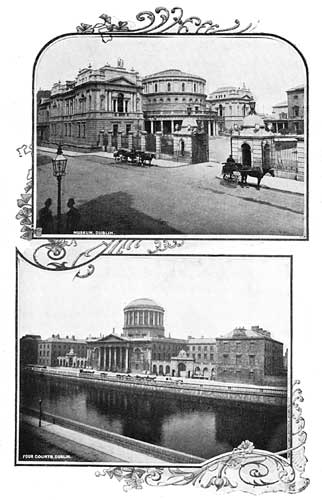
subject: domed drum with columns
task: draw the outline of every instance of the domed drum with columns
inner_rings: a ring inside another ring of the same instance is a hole
[[[137,299],[129,303],[124,309],[124,319],[123,336],[130,338],[164,338],[164,309],[151,299],[145,298]]]

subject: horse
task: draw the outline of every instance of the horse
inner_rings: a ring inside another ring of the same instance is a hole
[[[120,161],[120,162],[124,160],[125,159],[127,154],[127,150],[123,149],[117,149],[113,154],[113,156],[115,160],[115,162]]]
[[[151,166],[152,160],[156,158],[155,154],[151,153],[141,152],[139,152],[139,165],[145,166],[143,165],[147,164],[150,168]]]
[[[275,177],[274,169],[269,167],[263,167],[263,169],[256,168],[252,169],[247,167],[244,167],[239,170],[241,175],[241,185],[246,185],[247,183],[247,176],[253,177],[257,178],[258,182],[257,185],[257,189],[260,189],[260,183],[262,179],[266,174],[270,174],[273,177]]]

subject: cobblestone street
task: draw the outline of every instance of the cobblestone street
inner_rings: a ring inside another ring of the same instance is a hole
[[[115,163],[112,159],[89,155],[75,157],[68,157],[67,173],[62,182],[62,213],[67,213],[67,200],[73,196],[81,216],[79,230],[84,231],[108,232],[112,234],[170,234],[221,235],[304,236],[304,196],[297,193],[285,192],[264,188],[257,190],[254,184],[245,187],[225,183],[217,177],[218,170],[210,163],[164,168],[158,167],[144,168],[122,163]],[[57,186],[56,179],[52,176],[51,154],[42,153],[38,155],[37,178],[37,214],[47,198],[52,198],[52,213],[56,215]]]

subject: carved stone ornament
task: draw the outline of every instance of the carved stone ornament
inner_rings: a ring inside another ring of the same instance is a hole
[[[302,414],[302,410],[299,403],[303,401],[302,392],[298,385],[298,380],[293,383],[292,406],[292,448],[275,453],[255,449],[251,441],[244,441],[237,447],[230,452],[218,456],[203,463],[199,466],[185,467],[178,466],[160,467],[150,467],[120,466],[103,468],[95,472],[97,477],[115,478],[123,484],[124,492],[133,489],[141,489],[145,486],[178,486],[191,485],[206,488],[212,487],[215,491],[222,490],[227,492],[232,491],[238,491],[255,494],[267,492],[274,492],[297,493],[305,489],[309,483],[309,479],[303,477],[307,460],[305,456],[305,448],[306,434],[303,429],[305,424]]]

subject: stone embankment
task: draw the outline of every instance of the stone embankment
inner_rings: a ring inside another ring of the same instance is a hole
[[[85,373],[75,369],[67,370],[59,368],[48,368],[33,367],[27,369],[45,376],[81,381],[85,383],[105,386],[132,387],[136,389],[148,391],[161,391],[183,396],[226,400],[273,405],[276,406],[285,406],[287,403],[287,388],[281,387],[259,386],[243,384],[234,384],[211,381],[188,379],[179,379],[159,380],[154,378],[109,374],[102,372]]]

